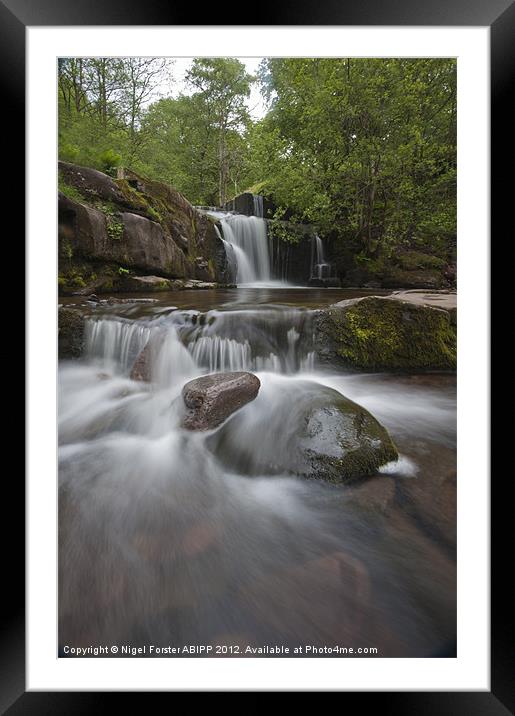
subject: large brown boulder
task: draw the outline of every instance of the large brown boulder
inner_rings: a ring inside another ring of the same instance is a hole
[[[123,247],[126,266],[138,268],[173,278],[181,278],[187,275],[185,256],[171,237],[166,235],[160,224],[133,213],[120,213],[120,218],[123,224],[123,232],[120,243]]]
[[[161,182],[149,180],[127,171],[116,180],[96,170],[59,161],[60,188],[58,205],[59,225],[59,282],[61,293],[72,293],[83,288],[99,292],[125,290],[119,279],[128,273],[154,275],[175,279],[194,279],[211,282],[228,283],[231,279],[231,272],[224,246],[216,227],[216,221],[198,211],[174,188]]]
[[[217,427],[229,416],[244,405],[255,399],[259,391],[261,381],[251,373],[242,371],[207,375],[188,382],[183,388],[182,395],[187,411],[182,423],[183,427],[190,430],[207,430]]]
[[[185,256],[170,236],[166,235],[160,224],[139,215],[128,212],[105,213],[99,209],[81,203],[59,193],[59,232],[61,264],[66,266],[65,254],[71,261],[75,257],[85,260],[117,265],[127,269],[134,269],[173,278],[181,278],[187,276]]]

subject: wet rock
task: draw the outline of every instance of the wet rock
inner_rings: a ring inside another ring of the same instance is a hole
[[[182,394],[184,402],[188,411],[182,422],[183,427],[189,430],[207,430],[215,428],[234,412],[257,397],[260,386],[260,380],[250,372],[237,372],[207,375],[188,382],[183,388]]]
[[[100,300],[100,304],[105,305],[130,304],[148,304],[158,302],[158,299],[150,298],[128,298],[108,297],[110,298]],[[178,307],[170,307],[170,310],[174,310]]]
[[[213,282],[204,281],[193,279],[181,280],[179,279],[170,281],[170,286],[171,290],[201,290],[221,288],[235,288],[235,284],[220,284]]]
[[[411,289],[413,290],[396,291],[386,297],[392,300],[398,300],[410,302],[418,305],[435,307],[444,309],[450,311],[457,309],[457,295],[456,291],[448,290],[431,291],[418,289]]]
[[[449,548],[454,549],[456,545],[457,482],[455,469],[449,469],[442,472],[435,470],[426,472],[423,477],[415,479],[401,480],[397,482],[399,490],[399,497],[405,513],[412,516],[423,528],[425,532],[446,544]]]
[[[202,257],[197,257],[195,260],[195,279],[205,282],[213,282],[214,276],[214,271],[210,265],[209,261]]]
[[[356,643],[360,640],[362,625],[370,614],[370,602],[371,582],[369,573],[363,562],[346,552],[336,551],[271,572],[241,586],[239,592],[242,608],[247,609],[261,622],[265,624],[284,639],[296,639],[300,637],[307,642],[318,646],[339,643]]]
[[[158,354],[162,347],[165,335],[161,332],[156,332],[149,339],[138,355],[134,363],[130,373],[130,378],[137,381],[150,382],[152,379],[152,369]]]
[[[338,288],[341,286],[341,282],[339,278],[335,277],[330,277],[328,278],[310,278],[308,281],[308,286],[320,287],[331,288]]]
[[[379,466],[397,458],[397,452],[386,430],[367,410],[338,394],[335,396],[323,396],[315,401],[305,415],[303,424],[298,434],[299,453],[298,470],[307,476],[321,478],[334,482],[344,481],[374,474]]]
[[[390,477],[382,476],[373,478],[355,486],[350,486],[344,497],[345,502],[357,505],[361,508],[376,513],[386,513],[393,504],[395,500],[396,484],[396,480]]]
[[[125,286],[127,291],[165,291],[170,290],[170,281],[162,276],[148,275],[146,276],[128,276],[124,281]]]
[[[149,341],[138,355],[130,373],[130,379],[138,381],[151,381],[151,345]]]
[[[269,475],[286,473],[338,483],[375,474],[380,466],[397,458],[397,451],[386,429],[366,410],[334,390],[305,380],[294,392],[288,382],[268,384],[259,396],[264,410],[243,410],[236,418],[232,418],[211,437],[208,444],[220,461],[228,467],[246,475]],[[263,405],[268,399],[269,406],[266,410]]]
[[[450,312],[430,304],[403,299],[404,294],[384,297],[371,296],[342,301],[318,312],[315,321],[315,341],[318,357],[322,362],[364,370],[422,371],[439,370],[447,371],[456,369],[456,337],[455,320]]]
[[[58,311],[58,354],[59,358],[76,358],[80,356],[82,352],[84,343],[84,317],[82,313],[76,309],[61,307]]]

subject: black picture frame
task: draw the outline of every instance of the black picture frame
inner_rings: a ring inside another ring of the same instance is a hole
[[[12,189],[25,186],[24,148],[25,144],[25,31],[27,26],[128,25],[290,25],[489,26],[491,31],[491,125],[492,129],[491,160],[492,176],[498,180],[491,194],[492,234],[513,202],[508,197],[509,185],[499,177],[508,160],[506,138],[513,134],[513,113],[508,111],[510,81],[514,75],[515,4],[509,0],[368,0],[360,2],[291,3],[263,0],[257,13],[234,12],[227,6],[222,13],[216,6],[202,8],[202,23],[195,8],[159,0],[0,0],[0,72],[6,129],[3,136],[16,151],[7,171],[3,173],[4,197],[9,196],[9,213],[17,217],[17,232],[21,248],[22,223],[25,210],[22,191]],[[491,551],[491,691],[449,692],[343,692],[344,704],[349,705],[357,696],[367,699],[366,705],[381,713],[410,714],[457,714],[499,716],[513,712],[515,704],[513,685],[513,642],[510,621],[513,607],[509,592],[503,585],[507,570],[502,548],[510,543],[511,531],[507,511],[512,504],[505,496],[509,479],[493,486],[491,494],[493,511]],[[4,480],[5,507],[15,519],[4,539],[4,607],[1,618],[0,647],[0,712],[16,716],[20,714],[67,714],[100,713],[113,707],[113,694],[108,692],[25,692],[25,646],[24,535],[25,505],[23,480],[12,470],[8,486]],[[136,708],[149,693],[130,693],[132,707]]]

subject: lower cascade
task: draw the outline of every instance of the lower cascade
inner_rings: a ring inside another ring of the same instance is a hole
[[[128,375],[138,356],[149,341],[159,343],[160,364],[171,362],[164,357],[170,353],[178,371],[190,370],[192,375],[200,371],[212,372],[242,370],[271,371],[286,374],[312,370],[315,362],[311,330],[312,312],[298,309],[282,310],[271,308],[266,310],[252,309],[233,311],[210,311],[204,314],[194,311],[174,311],[169,317],[149,322],[109,319],[90,319],[86,321],[86,352],[106,366],[116,364],[122,372]]]

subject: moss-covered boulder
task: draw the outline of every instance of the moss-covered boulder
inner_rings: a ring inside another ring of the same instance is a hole
[[[70,308],[60,307],[58,310],[58,354],[59,358],[64,359],[78,358],[82,352],[84,344],[84,334],[85,320],[83,315],[79,310]]]
[[[230,470],[251,476],[260,475],[289,474],[339,483],[375,474],[380,466],[398,458],[397,451],[386,429],[365,409],[334,390],[313,382],[296,380],[294,384],[280,380],[276,383],[265,384],[254,405],[247,406],[222,426],[207,442],[215,454]],[[279,433],[282,440],[276,440]]]
[[[343,301],[319,312],[315,318],[315,345],[320,361],[360,370],[373,371],[379,370],[394,371],[447,371],[456,369],[456,327],[449,311],[428,305],[423,305],[390,297],[378,297],[373,296]]]
[[[116,290],[120,281],[112,280],[118,270],[140,274],[155,275],[173,279],[193,279],[223,283],[230,282],[230,270],[223,242],[217,232],[215,222],[195,209],[179,192],[166,184],[141,177],[133,172],[125,171],[116,179],[90,168],[59,162],[59,272],[61,293],[71,293],[83,287],[100,292]]]

